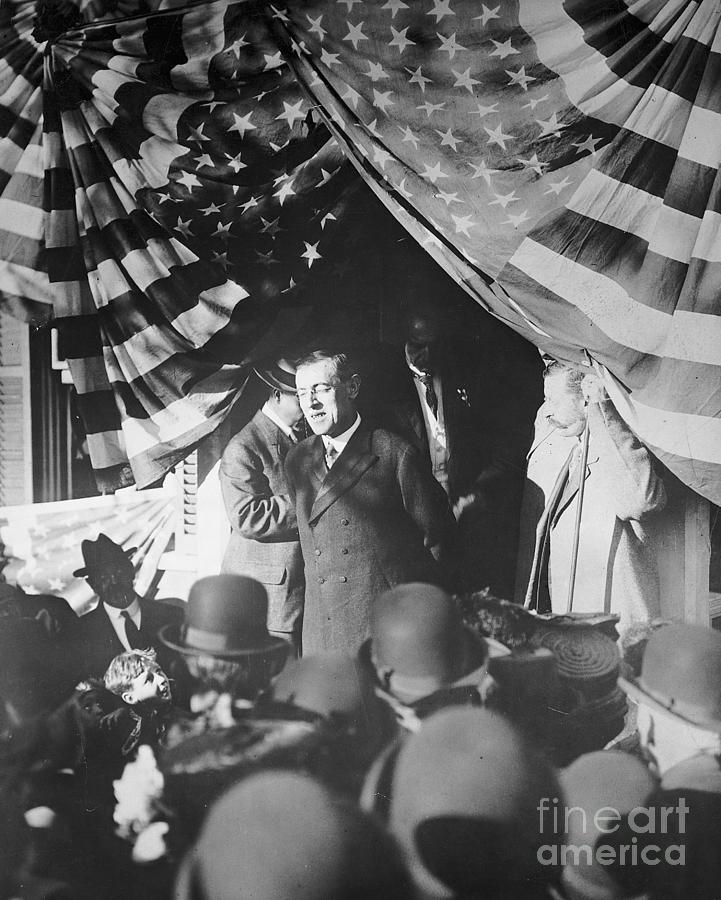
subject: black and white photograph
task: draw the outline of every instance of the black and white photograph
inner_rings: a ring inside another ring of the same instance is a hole
[[[721,2],[707,0],[0,0],[0,900],[721,900]]]

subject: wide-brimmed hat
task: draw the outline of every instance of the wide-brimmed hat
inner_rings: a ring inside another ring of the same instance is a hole
[[[488,656],[487,644],[481,637],[463,624],[460,614],[451,597],[439,587],[424,583],[409,583],[394,587],[378,597],[372,609],[370,655],[378,676],[399,699],[418,699],[453,683],[481,667]]]
[[[85,577],[95,571],[103,571],[108,567],[120,563],[125,564],[129,562],[132,554],[136,552],[137,548],[124,549],[105,534],[101,532],[96,540],[82,540],[81,549],[85,565],[73,572],[73,577]]]
[[[269,634],[266,626],[268,601],[265,587],[253,578],[231,574],[221,574],[202,578],[195,582],[190,590],[183,624],[168,624],[159,631],[159,638],[169,648],[185,655],[206,655],[219,658],[234,659],[251,655],[272,653],[287,654],[288,642]]]
[[[715,732],[721,732],[721,634],[709,628],[689,625],[669,625],[655,632],[649,640],[643,657],[641,675],[636,679],[619,678],[619,685],[631,698],[653,709],[673,715],[692,725]]]
[[[274,361],[267,361],[254,367],[255,374],[266,384],[274,390],[278,390],[287,393],[296,393],[295,377],[296,367],[288,360],[284,358],[280,358]]]
[[[412,873],[422,891],[434,897],[481,894],[512,882],[522,885],[530,881],[554,877],[553,867],[540,868],[537,847],[552,841],[559,829],[550,821],[548,830],[539,831],[538,805],[542,799],[561,796],[554,772],[534,750],[529,741],[504,718],[487,710],[457,707],[439,712],[425,720],[419,732],[411,736],[400,748],[392,775],[389,827],[405,851]]]

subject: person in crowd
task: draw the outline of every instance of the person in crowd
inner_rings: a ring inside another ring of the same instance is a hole
[[[359,657],[372,673],[383,696],[396,712],[401,723],[410,730],[418,730],[421,719],[443,706],[463,704],[481,705],[496,686],[488,671],[489,646],[486,641],[462,623],[459,611],[448,594],[436,585],[410,583],[397,586],[381,594],[374,603],[371,615],[371,637],[362,645]],[[506,649],[492,642],[497,651],[507,653]]]
[[[597,751],[579,757],[559,774],[563,796],[563,805],[553,797],[544,807],[544,821],[555,815],[562,816],[566,834],[562,843],[575,849],[566,853],[562,877],[564,896],[568,900],[618,900],[639,896],[643,891],[648,874],[642,859],[640,867],[631,865],[632,857],[627,850],[628,859],[621,856],[619,836],[628,832],[626,825],[629,817],[645,825],[647,818],[643,810],[648,809],[657,786],[656,781],[642,761],[631,755],[616,751]],[[561,853],[561,846],[551,843],[549,854]]]
[[[278,716],[284,714],[290,717],[298,713],[308,714],[321,725],[322,751],[305,765],[309,772],[340,793],[354,798],[359,795],[364,778],[374,758],[384,747],[398,736],[398,728],[394,714],[376,694],[372,677],[356,658],[333,652],[311,656],[289,663],[274,682],[266,697],[261,698],[253,715],[260,717],[275,709]]]
[[[157,639],[158,631],[164,626],[182,621],[182,608],[171,603],[141,598],[134,589],[134,569],[129,556],[134,550],[126,551],[102,532],[96,540],[83,540],[81,546],[85,566],[73,573],[75,577],[84,577],[99,599],[97,607],[78,619],[72,641],[84,677],[102,678],[110,662],[118,655],[128,650],[155,648],[159,662],[164,671],[170,671],[173,659]]]
[[[498,596],[512,596],[518,512],[523,484],[523,460],[528,438],[523,428],[510,426],[508,410],[523,404],[518,398],[503,407],[502,396],[508,393],[508,385],[496,384],[487,359],[479,360],[472,348],[453,338],[443,310],[437,304],[417,301],[406,304],[403,320],[403,348],[389,363],[377,401],[379,421],[418,448],[430,465],[434,477],[446,491],[458,522],[454,559],[456,586],[465,592],[490,587]]]
[[[231,526],[231,535],[221,568],[223,572],[249,575],[264,584],[268,595],[268,628],[271,634],[283,637],[298,645],[304,590],[303,562],[300,548],[295,510],[291,502],[283,466],[286,454],[302,435],[300,427],[303,417],[296,394],[294,366],[282,358],[268,366],[255,368],[256,375],[270,388],[265,403],[248,424],[230,440],[223,454],[220,467],[220,482],[226,510]]]
[[[666,505],[666,492],[649,453],[623,422],[597,376],[587,369],[552,363],[546,368],[544,378],[545,402],[538,415],[536,437],[529,456],[522,512],[516,588],[516,599],[541,612],[567,612],[580,481],[581,436],[588,427],[589,441],[573,603],[573,612],[609,612],[619,614],[621,631],[633,623],[658,617],[660,608],[656,552],[648,522]]]
[[[401,847],[420,897],[429,898],[466,897],[503,898],[549,898],[548,887],[559,883],[560,866],[540,863],[538,854],[542,845],[553,842],[559,831],[551,820],[545,834],[539,830],[539,807],[544,798],[562,797],[554,771],[537,755],[523,736],[503,717],[488,710],[457,707],[439,711],[425,720],[419,732],[386,754],[385,765],[373,766],[363,792],[362,807],[385,819]]]
[[[306,589],[302,641],[304,654],[334,650],[354,652],[369,635],[372,600],[386,588],[408,581],[440,582],[443,577],[437,561],[453,523],[445,494],[416,449],[401,438],[361,419],[356,407],[361,382],[346,354],[319,349],[302,359],[297,365],[296,384],[300,405],[314,436],[292,448],[286,459],[286,473],[297,516],[306,577]]]
[[[650,896],[656,900],[678,900],[688,897],[710,900],[721,895],[721,858],[718,853],[721,836],[721,634],[709,628],[690,625],[669,625],[657,630],[648,640],[639,677],[618,680],[621,686],[638,707],[637,722],[641,746],[652,770],[661,781],[653,800],[658,822],[665,808],[666,828],[662,833],[657,827],[645,839],[659,847],[662,861],[651,873]]]
[[[183,624],[169,624],[162,628],[158,639],[169,649],[181,655],[194,682],[190,704],[191,714],[179,716],[169,728],[166,743],[172,745],[190,736],[234,724],[236,711],[250,708],[259,694],[282,669],[290,647],[286,640],[270,635],[267,629],[267,596],[264,585],[249,576],[222,574],[199,579],[191,586]]]
[[[332,897],[347,900],[410,900],[413,894],[410,880],[394,841],[376,822],[346,801],[340,800],[311,779],[287,771],[272,771],[253,776],[234,786],[214,804],[195,845],[187,855],[177,878],[174,896],[179,900],[277,900],[291,897],[295,900],[327,900]]]
[[[165,721],[172,702],[170,684],[167,676],[157,663],[155,650],[128,650],[113,659],[106,670],[103,681],[106,689],[122,699],[122,706],[112,715],[112,723],[106,720],[106,727],[112,728],[123,756],[128,756],[141,744],[157,745],[165,729]]]

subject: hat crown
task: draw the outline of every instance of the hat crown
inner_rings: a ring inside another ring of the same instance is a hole
[[[721,635],[709,628],[687,625],[671,625],[659,629],[649,640],[643,657],[640,686],[671,711],[700,725],[709,724],[716,728],[721,727]]]
[[[85,566],[74,573],[75,576],[91,574],[94,570],[106,568],[113,565],[133,566],[129,556],[135,549],[126,550],[101,531],[96,540],[84,539],[81,543],[81,551]]]
[[[260,639],[267,638],[266,620],[268,603],[266,590],[261,583],[247,576],[227,574],[202,577],[191,586],[185,613],[186,644],[191,647],[199,635],[217,635],[225,637],[228,650],[251,646]],[[198,644],[198,650],[206,649]]]
[[[296,367],[291,361],[285,358],[280,358],[276,360],[267,360],[255,366],[254,370],[257,376],[266,384],[274,390],[279,390],[288,393],[294,393],[296,389],[295,384],[295,379]]]
[[[273,698],[278,701],[291,703],[305,710],[326,716],[339,714],[353,718],[366,717],[379,702],[375,696],[372,679],[355,658],[341,653],[327,653],[304,657],[287,665],[274,684]]]
[[[458,658],[458,649],[462,639],[463,627],[460,615],[451,598],[445,591],[433,585],[420,583],[408,583],[389,590],[378,597],[373,610],[371,628],[373,655],[377,666],[411,677],[435,677],[440,683],[453,680]]]

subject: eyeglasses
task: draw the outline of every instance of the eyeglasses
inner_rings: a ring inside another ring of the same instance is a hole
[[[335,384],[323,383],[314,384],[308,388],[297,389],[296,394],[299,399],[305,399],[312,396],[321,397],[326,397],[330,395],[341,382],[336,382]]]

